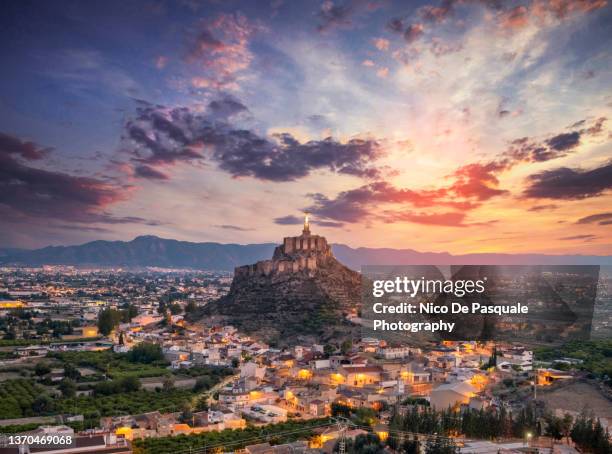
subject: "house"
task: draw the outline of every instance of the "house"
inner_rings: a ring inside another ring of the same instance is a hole
[[[467,382],[454,382],[440,385],[432,390],[430,396],[430,400],[431,406],[439,410],[444,410],[450,407],[452,408],[462,404],[469,404],[470,398],[475,397],[477,389],[474,386]]]
[[[353,367],[345,366],[340,368],[339,373],[344,379],[344,383],[348,386],[362,387],[366,385],[371,385],[379,383],[382,378],[383,369],[378,366],[357,366]]]
[[[309,414],[318,417],[326,416],[328,414],[327,407],[323,401],[318,399],[317,399],[310,401],[309,410]]]

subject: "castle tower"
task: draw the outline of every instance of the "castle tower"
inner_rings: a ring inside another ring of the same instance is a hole
[[[305,236],[309,236],[310,235],[309,222],[309,218],[310,214],[307,210],[304,214],[304,223],[303,230],[302,234]]]

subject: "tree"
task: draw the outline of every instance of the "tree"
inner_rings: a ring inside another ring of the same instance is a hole
[[[563,436],[562,419],[553,415],[547,415],[545,418],[546,426],[545,435],[549,436],[557,440],[561,440]]]
[[[37,414],[44,414],[51,413],[55,407],[53,399],[46,394],[42,394],[35,399],[32,404],[32,410]]]
[[[352,341],[350,340],[346,340],[344,341],[343,341],[340,348],[343,355],[346,355],[351,350],[352,346]]]
[[[175,385],[175,383],[173,377],[169,376],[167,376],[164,378],[163,385],[163,391],[165,392],[169,392],[173,390]]]
[[[122,314],[118,311],[111,308],[101,310],[98,316],[98,321],[97,325],[99,330],[102,335],[106,336],[110,334],[116,326],[118,326],[122,319]]]
[[[130,362],[143,363],[148,364],[152,363],[156,361],[162,361],[164,358],[162,349],[160,345],[147,342],[143,342],[135,346],[132,350],[127,353],[127,357]]]
[[[61,392],[63,396],[63,397],[68,398],[74,397],[76,394],[76,387],[75,383],[71,380],[67,379],[65,379],[60,382],[59,387],[58,387]]]
[[[195,302],[193,301],[189,301],[185,307],[185,313],[192,313],[196,311],[197,310],[197,306]]]
[[[180,418],[183,423],[190,423],[192,422],[193,414],[193,407],[190,401],[185,401],[182,405],[182,409]]]
[[[210,377],[208,376],[202,376],[197,379],[193,389],[194,392],[199,392],[207,390],[212,386],[212,381]]]
[[[129,322],[135,317],[138,315],[138,309],[135,305],[131,304],[127,304],[122,312],[122,321],[125,322]]]
[[[137,377],[133,376],[128,376],[122,379],[121,380],[121,388],[122,386],[124,392],[131,392],[138,391],[141,387],[141,383],[139,379]]]
[[[335,353],[336,349],[336,348],[334,345],[330,344],[326,344],[324,347],[324,354],[328,356],[329,356]]]
[[[47,363],[40,362],[38,363],[37,363],[34,370],[35,374],[39,377],[46,375],[52,371]]]
[[[564,437],[569,441],[571,431],[573,422],[573,418],[570,414],[566,413],[563,417],[561,423],[561,431]]]
[[[65,363],[64,368],[64,376],[69,379],[74,380],[78,380],[81,378],[81,374],[79,371],[73,364],[69,363]]]
[[[207,411],[209,408],[208,401],[208,397],[206,396],[202,396],[197,402],[195,406],[195,410],[198,411]]]
[[[176,315],[180,314],[183,310],[182,306],[178,303],[174,303],[170,305],[169,304],[169,309],[172,315]]]

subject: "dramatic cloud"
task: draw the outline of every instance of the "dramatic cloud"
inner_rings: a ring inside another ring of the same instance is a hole
[[[588,216],[579,219],[576,223],[579,224],[591,224],[596,223],[600,225],[608,225],[612,224],[612,212],[605,213],[601,213]]]
[[[604,125],[607,120],[604,116],[593,121],[581,120],[573,124],[570,128],[575,130],[570,132],[566,132],[557,134],[544,140],[539,140],[527,137],[522,137],[511,142],[509,149],[503,154],[504,158],[509,160],[509,164],[515,164],[519,162],[542,162],[563,157],[576,150],[581,143],[581,139],[584,137],[599,135],[604,129]],[[588,124],[591,125],[586,128],[582,127]]]
[[[575,200],[598,196],[602,194],[607,190],[612,188],[612,162],[603,166],[588,170],[575,169],[564,167],[552,170],[546,171],[533,175],[528,178],[528,185],[524,192],[524,196],[528,198],[541,198]]]
[[[541,140],[525,137],[512,142],[510,148],[494,160],[463,165],[448,175],[449,183],[434,189],[416,190],[398,188],[387,182],[378,181],[353,189],[341,192],[333,199],[319,193],[309,195],[315,203],[307,209],[322,218],[342,222],[357,222],[366,219],[377,219],[383,222],[408,222],[438,225],[458,226],[473,225],[465,223],[465,211],[473,209],[493,198],[508,194],[507,190],[500,187],[499,176],[521,163],[546,161],[564,156],[579,145],[581,137],[598,134],[602,131],[605,117],[592,121],[584,120],[571,126],[583,128],[572,132],[553,135]],[[563,182],[557,191],[565,191],[566,198],[580,198],[599,193],[612,184],[605,180],[607,172],[601,170],[581,173],[573,170],[573,183]],[[531,176],[526,197],[544,197],[545,191],[554,191],[553,185],[558,175],[553,171]],[[447,207],[458,211],[428,213],[409,211],[400,208],[406,204],[419,208],[434,208]],[[536,205],[528,210],[535,212],[555,209],[556,205]],[[378,207],[386,204],[392,207],[381,212]],[[578,192],[570,197],[573,190]],[[291,219],[278,219],[287,222]],[[599,182],[591,181],[603,178]]]
[[[134,176],[152,179],[167,179],[168,175],[162,170],[181,162],[196,162],[209,160],[217,164],[219,168],[236,177],[251,177],[272,181],[292,181],[306,176],[316,169],[327,169],[333,172],[365,178],[379,178],[381,171],[372,164],[385,154],[378,141],[367,139],[352,139],[342,143],[331,138],[301,142],[286,132],[270,136],[263,136],[254,131],[243,129],[232,124],[233,117],[247,109],[232,97],[211,102],[206,111],[202,112],[183,107],[171,108],[149,105],[139,107],[135,118],[128,121],[125,126],[124,147],[131,153],[134,164]]]
[[[80,222],[127,223],[145,221],[139,218],[115,218],[104,211],[107,207],[126,198],[128,193],[127,188],[117,186],[95,178],[79,177],[60,172],[31,167],[19,159],[30,161],[41,159],[49,149],[41,148],[30,142],[25,142],[3,133],[0,137],[0,207],[5,220],[35,217],[46,219],[56,219],[64,221]]]
[[[397,210],[393,209],[380,210],[381,206],[396,206],[401,207],[407,204],[420,208],[442,206],[464,211],[474,208],[475,204],[466,200],[453,200],[451,191],[445,188],[434,190],[420,190],[400,189],[386,182],[379,181],[353,189],[341,192],[333,200],[320,193],[310,194],[314,204],[306,209],[319,217],[340,222],[361,222],[365,219],[378,219],[384,222],[407,222],[424,223],[434,225],[450,225],[459,226],[466,214],[456,212],[436,213],[408,212],[402,209]],[[288,217],[278,219],[277,222],[281,221],[288,223],[294,219]]]
[[[450,188],[455,195],[464,198],[473,198],[479,201],[484,201],[505,193],[508,191],[498,189],[499,181],[496,174],[506,169],[507,165],[502,162],[490,162],[486,164],[476,163],[464,166],[455,171],[453,175],[456,179],[455,183]]]

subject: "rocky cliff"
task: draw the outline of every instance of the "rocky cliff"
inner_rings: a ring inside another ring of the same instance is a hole
[[[307,222],[301,236],[285,238],[282,245],[276,247],[272,259],[236,268],[230,291],[227,296],[206,306],[204,316],[233,324],[244,332],[255,334],[269,341],[285,344],[296,342],[323,341],[327,338],[340,336],[351,329],[350,324],[344,320],[346,315],[357,310],[360,304],[361,280],[360,274],[347,268],[334,257],[331,248],[324,237],[310,234]]]

